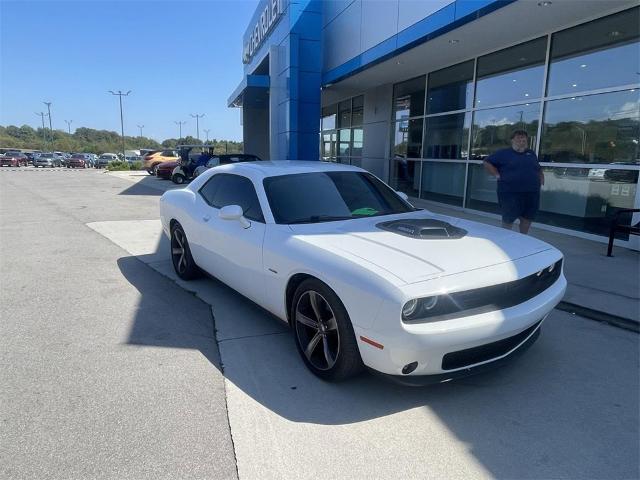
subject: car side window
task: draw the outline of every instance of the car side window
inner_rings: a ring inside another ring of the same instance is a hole
[[[257,222],[264,223],[264,218],[260,204],[253,184],[248,178],[232,174],[216,174],[199,190],[200,194],[207,203],[213,207],[217,208],[221,208],[228,205],[239,205],[242,209],[246,218]]]
[[[218,157],[211,157],[213,158],[209,159],[206,165],[209,168],[211,168],[219,165],[220,163],[220,158]]]

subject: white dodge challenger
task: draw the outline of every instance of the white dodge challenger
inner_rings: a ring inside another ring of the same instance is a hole
[[[367,368],[408,384],[421,384],[445,381],[500,364],[535,342],[544,319],[565,294],[566,282],[562,270],[562,253],[542,241],[502,229],[416,209],[406,199],[369,172],[356,167],[321,162],[281,161],[232,164],[209,169],[185,188],[164,193],[160,200],[160,214],[164,231],[170,238],[172,263],[178,276],[188,281],[205,271],[290,324],[301,359],[314,374],[326,380],[343,380]]]

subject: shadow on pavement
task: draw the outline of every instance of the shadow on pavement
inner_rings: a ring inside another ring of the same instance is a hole
[[[137,173],[131,176],[136,177],[136,183],[119,193],[121,195],[148,195],[161,196],[166,191],[174,189],[182,188],[187,184],[179,186],[175,184],[170,180],[164,180],[154,176],[148,175],[147,173],[141,174]],[[138,180],[137,177],[143,177]]]

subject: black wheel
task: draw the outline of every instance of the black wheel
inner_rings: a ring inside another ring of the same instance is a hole
[[[154,175],[154,173],[152,169],[148,169],[146,170],[149,175]]]
[[[180,225],[176,224],[171,231],[171,254],[173,266],[176,273],[182,280],[190,280],[198,277],[200,273],[199,269],[192,258],[186,235]]]
[[[178,174],[174,174],[172,177],[172,181],[177,184],[180,185],[184,183],[186,179],[185,179],[184,175]]]
[[[345,308],[338,297],[328,286],[316,279],[307,279],[297,289],[294,296],[291,309],[291,317],[294,336],[297,348],[305,364],[316,376],[329,381],[341,381],[359,374],[364,368],[351,323]]]
[[[152,167],[152,175],[157,176],[157,172],[159,165],[160,164],[154,164]]]

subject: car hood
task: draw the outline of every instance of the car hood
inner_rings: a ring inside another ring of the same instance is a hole
[[[395,278],[396,282],[405,284],[418,282],[442,276],[460,273],[512,261],[554,248],[537,239],[504,229],[424,211],[405,214],[364,218],[346,221],[289,225],[296,239],[358,263],[377,267]],[[377,224],[398,219],[431,219],[440,220],[467,231],[463,238],[437,239],[413,238],[378,228]]]

